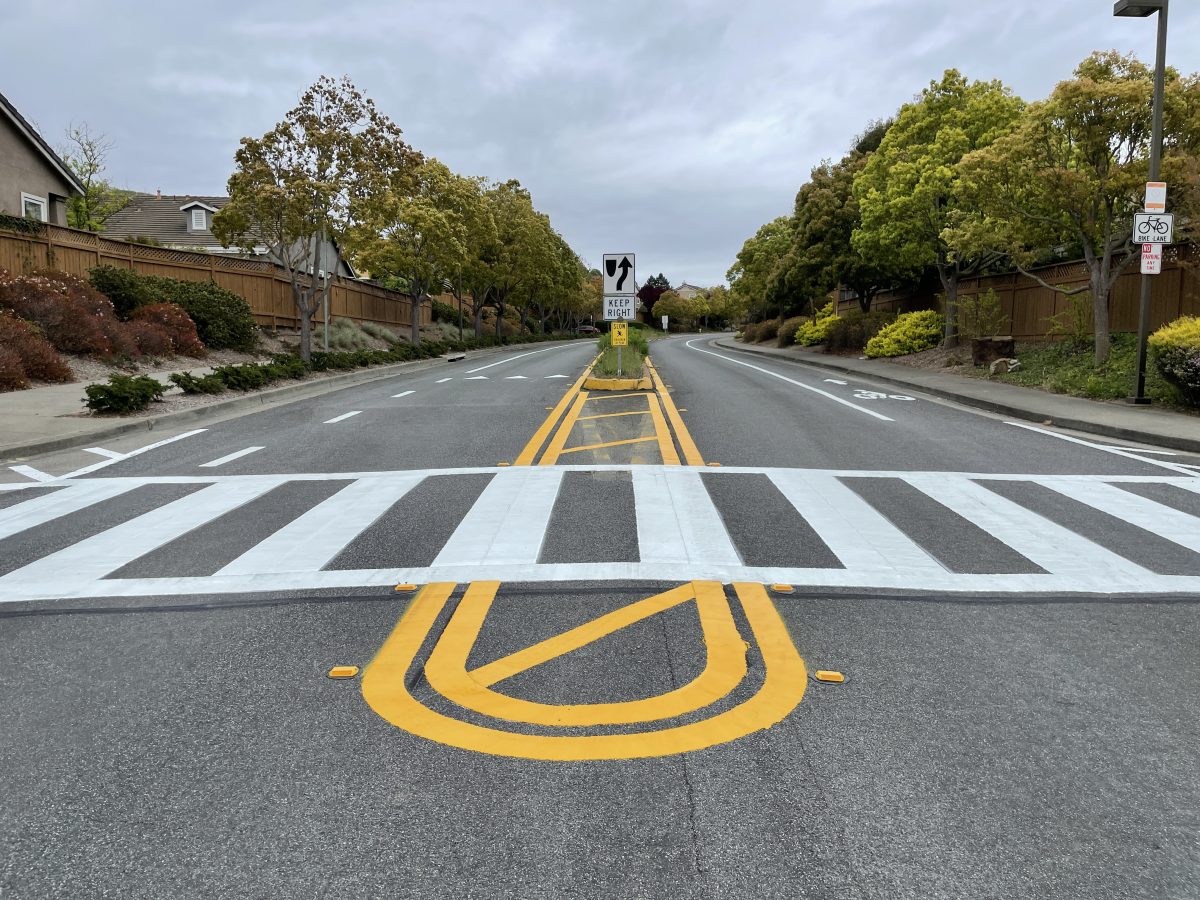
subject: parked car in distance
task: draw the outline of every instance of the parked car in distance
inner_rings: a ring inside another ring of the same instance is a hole
[[[600,330],[596,327],[592,325],[581,325],[576,328],[576,334],[581,335],[596,335],[600,334]]]

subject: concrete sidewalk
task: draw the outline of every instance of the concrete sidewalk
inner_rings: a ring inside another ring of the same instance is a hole
[[[991,380],[977,379],[914,368],[891,362],[830,355],[797,347],[781,348],[742,344],[730,337],[715,341],[718,346],[750,356],[769,358],[815,367],[831,372],[898,386],[1007,416],[1038,423],[1051,422],[1054,426],[1097,435],[1191,452],[1200,453],[1200,417],[1173,411],[1160,406],[1134,406],[1118,401],[1101,401],[1050,393]]]
[[[84,389],[89,384],[107,382],[107,377],[58,385],[41,386],[26,390],[0,393],[0,460],[8,461],[42,453],[83,446],[139,430],[151,431],[158,427],[175,426],[204,419],[217,420],[245,414],[265,407],[294,402],[360,384],[437,366],[461,365],[468,361],[528,347],[547,347],[546,341],[535,344],[516,344],[471,351],[465,360],[451,363],[442,358],[410,361],[333,374],[246,393],[232,392],[220,395],[221,399],[190,408],[157,414],[137,414],[129,416],[98,416],[90,414],[83,403]],[[136,373],[153,376],[176,391],[167,378],[171,373],[186,371],[198,375],[210,372],[210,367],[192,365]]]

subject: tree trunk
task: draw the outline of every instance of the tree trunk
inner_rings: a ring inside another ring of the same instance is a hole
[[[475,305],[472,312],[473,318],[473,322],[474,334],[476,338],[482,338],[483,334],[483,325],[482,321],[483,317],[484,306],[480,303]]]
[[[315,305],[305,298],[303,292],[298,283],[293,280],[292,287],[295,306],[298,314],[300,329],[300,356],[306,362],[311,361],[312,354],[311,343],[311,334],[312,326],[311,319],[316,310]]]
[[[1094,269],[1091,276],[1094,341],[1094,362],[1097,367],[1104,365],[1109,360],[1111,345],[1109,327],[1108,294],[1109,290],[1103,266]]]
[[[958,306],[959,269],[957,264],[951,266],[943,262],[938,262],[937,269],[945,292],[944,315],[944,337],[943,346],[947,348],[957,347],[959,343],[957,316]]]
[[[420,344],[420,320],[421,304],[422,300],[419,292],[410,295],[410,316],[411,314],[410,337],[411,343],[415,346]]]
[[[495,305],[496,311],[496,318],[495,335],[502,344],[504,339],[502,329],[503,314],[505,309],[505,304],[498,303]]]

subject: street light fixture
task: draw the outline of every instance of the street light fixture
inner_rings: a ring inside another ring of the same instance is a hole
[[[1168,5],[1169,0],[1116,0],[1113,13],[1117,17],[1147,17],[1153,14],[1158,16],[1149,171],[1148,180],[1154,182],[1159,180],[1162,148],[1163,98],[1165,74],[1165,51],[1167,31]],[[1137,376],[1135,395],[1128,400],[1131,404],[1144,405],[1151,403],[1145,395],[1146,356],[1149,323],[1152,279],[1152,275],[1142,274],[1141,283]]]

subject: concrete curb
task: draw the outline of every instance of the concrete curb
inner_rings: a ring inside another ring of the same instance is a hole
[[[865,372],[824,359],[797,359],[735,343],[730,339],[719,339],[713,342],[722,348],[760,357],[770,358],[801,366],[810,366],[857,378],[876,381],[955,401],[960,404],[1007,416],[1041,424],[1049,418],[1054,426],[1081,432],[1200,454],[1200,441],[1184,437],[1144,431],[1082,419],[1066,417],[978,397],[944,388],[875,372]]]
[[[68,436],[23,444],[0,447],[0,460],[7,461],[81,446],[142,430],[153,431],[156,427],[187,423],[211,418],[216,422],[236,417],[269,405],[284,405],[350,387],[439,366],[454,364],[440,358],[401,362],[248,393],[190,409],[125,420],[114,420],[111,425]],[[474,351],[474,355],[460,362],[531,347],[572,343],[571,341],[516,344]]]

